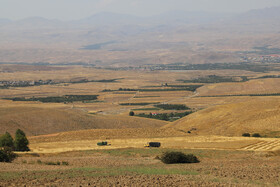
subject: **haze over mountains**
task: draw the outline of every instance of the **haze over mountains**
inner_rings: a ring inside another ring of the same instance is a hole
[[[86,62],[98,65],[117,65],[115,66],[155,63],[173,63],[177,62],[192,63],[225,62],[236,62],[241,58],[233,54],[228,54],[229,51],[236,51],[249,50],[255,47],[269,45],[276,47],[280,47],[280,7],[274,7],[257,10],[253,10],[240,14],[219,13],[205,12],[194,12],[174,11],[155,16],[147,17],[138,17],[129,15],[106,12],[101,13],[79,20],[68,21],[52,20],[39,17],[33,17],[15,21],[4,19],[0,19],[0,34],[1,38],[0,49],[1,62],[60,62],[64,63],[71,62]]]

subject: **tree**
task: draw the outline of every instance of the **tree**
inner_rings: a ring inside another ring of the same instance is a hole
[[[12,152],[12,148],[8,147],[3,147],[5,148],[1,148],[0,151],[0,162],[12,162],[17,156],[16,154]]]
[[[135,114],[132,110],[130,113],[129,111],[129,116],[134,116]]]
[[[0,147],[8,147],[12,149],[14,149],[14,141],[11,135],[9,134],[11,133],[6,132],[5,134],[0,137]]]
[[[16,132],[15,137],[15,151],[28,151],[30,150],[28,146],[29,142],[28,139],[27,139],[25,134],[22,130],[18,129]]]
[[[168,121],[169,119],[166,113],[164,113],[160,116],[160,120],[163,120]]]

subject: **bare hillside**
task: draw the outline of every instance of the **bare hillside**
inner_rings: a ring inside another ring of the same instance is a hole
[[[28,136],[29,135],[35,135],[48,134],[60,132],[81,130],[90,129],[116,129],[127,128],[160,127],[166,124],[166,122],[161,121],[142,118],[125,116],[110,116],[90,115],[80,111],[74,110],[51,109],[47,108],[27,107],[0,107],[0,134],[7,132],[13,133],[19,128],[26,132]]]
[[[279,135],[280,127],[280,97],[260,98],[252,98],[248,97],[248,101],[244,102],[212,107],[197,112],[179,120],[166,126],[166,128],[174,128],[178,130],[189,131],[192,129],[197,129],[192,131],[193,134],[210,135],[238,136],[240,136],[245,132],[254,133],[260,133],[261,135],[265,135],[272,136]]]
[[[205,86],[198,89],[200,96],[204,96],[223,95],[229,95],[250,94],[264,94],[279,93],[280,91],[279,82],[280,84],[280,79],[257,79],[255,80],[251,80],[247,82],[235,83],[226,83],[210,84]]]

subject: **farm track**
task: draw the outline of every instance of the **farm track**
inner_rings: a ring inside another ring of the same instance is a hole
[[[243,147],[242,150],[257,151],[269,151],[273,150],[277,148],[280,148],[280,140],[276,140],[266,141],[263,140],[257,143],[252,144],[248,146]]]

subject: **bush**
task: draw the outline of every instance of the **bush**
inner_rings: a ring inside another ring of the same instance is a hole
[[[135,114],[132,110],[130,113],[129,111],[129,116],[134,116]]]
[[[37,164],[42,164],[42,162],[39,158],[37,161]]]
[[[14,141],[11,135],[7,132],[5,134],[0,137],[0,147],[10,147],[13,151],[14,147]]]
[[[250,137],[251,136],[250,133],[243,133],[242,136],[245,137]]]
[[[15,151],[30,151],[29,147],[28,146],[29,142],[25,135],[25,134],[22,130],[18,129],[16,132],[15,137]]]
[[[163,153],[163,154],[160,159],[163,163],[167,164],[182,163],[196,163],[200,162],[196,156],[192,154],[187,154],[187,155],[181,152],[167,152]]]
[[[62,161],[62,165],[67,166],[69,165],[69,163],[65,161]]]
[[[13,153],[11,148],[9,147],[5,147],[1,149],[0,150],[0,162],[11,162],[18,156],[14,153]]]
[[[61,162],[59,161],[55,162],[49,161],[50,162],[45,162],[46,165],[61,165]]]
[[[260,137],[262,136],[258,133],[255,133],[251,136],[254,137]]]
[[[48,161],[50,162],[45,162],[46,165],[57,165],[57,163],[56,162]]]

